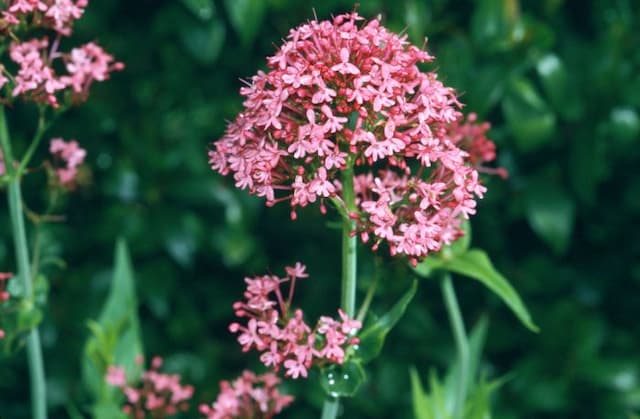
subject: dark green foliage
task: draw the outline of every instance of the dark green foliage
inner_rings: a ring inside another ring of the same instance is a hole
[[[498,298],[463,276],[455,278],[459,301],[469,326],[486,314],[490,320],[481,372],[488,382],[510,373],[510,378],[495,393],[493,411],[498,418],[627,418],[640,410],[640,243],[637,239],[640,215],[640,3],[633,0],[430,0],[363,0],[358,11],[369,18],[381,13],[386,26],[406,33],[418,45],[426,35],[441,78],[458,89],[467,108],[493,123],[492,135],[499,147],[499,164],[510,171],[509,180],[490,179],[488,193],[473,221],[473,247],[483,249],[524,300],[540,332],[535,334],[525,329]],[[134,265],[145,354],[166,356],[166,368],[184,373],[184,381],[195,384],[197,401],[214,400],[220,379],[231,379],[245,367],[260,367],[255,354],[244,355],[226,328],[233,317],[231,304],[242,297],[243,276],[281,270],[298,259],[307,264],[311,277],[297,286],[297,302],[312,319],[322,313],[335,313],[339,302],[339,231],[329,227],[336,214],[321,216],[317,208],[300,211],[296,222],[290,221],[286,204],[268,208],[207,168],[207,144],[222,135],[226,121],[240,111],[239,82],[265,66],[265,58],[293,26],[316,15],[321,18],[353,9],[353,3],[340,0],[310,1],[114,0],[92,2],[74,35],[77,40],[98,40],[128,67],[109,81],[96,86],[88,103],[64,116],[48,134],[78,139],[89,150],[85,184],[66,199],[65,222],[46,225],[40,234],[47,246],[67,263],[42,266],[50,285],[49,305],[42,328],[52,418],[87,412],[90,393],[79,375],[85,342],[91,334],[86,319],[99,317],[111,283],[112,249],[117,236],[126,238]],[[430,370],[444,372],[455,351],[436,281],[420,281],[418,292],[399,323],[387,336],[380,358],[366,365],[367,379],[356,397],[344,405],[349,418],[412,418],[409,366],[414,365],[425,384]],[[414,280],[405,263],[387,260],[383,248],[376,255],[361,246],[360,301],[378,269],[381,279],[370,311],[379,316],[400,299]],[[23,352],[0,364],[0,417],[14,419],[27,418],[28,388],[25,357]],[[286,384],[299,399],[284,417],[317,418],[322,399],[317,376],[311,381]],[[33,109],[20,107],[8,112],[13,138],[23,142],[33,128]],[[25,182],[25,200],[34,212],[43,207],[42,172],[34,172]],[[5,206],[1,206],[0,270],[14,270]]]

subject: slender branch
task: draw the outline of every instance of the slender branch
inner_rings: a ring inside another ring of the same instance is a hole
[[[5,162],[5,169],[10,179],[8,187],[8,198],[12,231],[14,242],[18,275],[22,282],[26,297],[33,305],[34,299],[32,282],[33,278],[29,258],[29,251],[27,242],[20,185],[20,173],[13,165],[13,156],[10,143],[4,108],[0,106],[0,142]],[[46,388],[43,359],[38,328],[34,327],[27,335],[27,351],[31,389],[32,415],[34,419],[47,419],[46,404]]]
[[[462,419],[464,411],[464,405],[466,400],[467,386],[469,370],[469,344],[463,320],[452,281],[450,273],[446,272],[443,276],[441,287],[444,300],[453,332],[459,360],[459,366],[458,375],[456,381],[456,389],[454,402],[453,419]]]
[[[45,120],[44,110],[41,108],[39,112],[39,116],[36,131],[28,148],[20,162],[17,171],[17,177],[21,177],[29,163],[33,155],[37,149],[42,139],[47,127]]]

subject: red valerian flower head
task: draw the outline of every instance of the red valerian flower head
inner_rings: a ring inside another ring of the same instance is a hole
[[[245,370],[240,377],[233,381],[220,381],[220,393],[215,402],[210,405],[202,404],[199,408],[201,414],[207,419],[263,418],[272,418],[294,401],[293,396],[281,394],[277,387],[281,380],[273,373],[257,375],[250,371]]]
[[[367,22],[355,12],[338,16],[330,21],[312,21],[291,30],[287,39],[274,56],[267,59],[268,71],[256,74],[241,89],[244,109],[228,126],[225,135],[213,144],[209,154],[211,168],[225,175],[233,175],[236,186],[266,199],[268,205],[288,200],[295,219],[295,209],[319,201],[328,199],[348,209],[341,179],[345,171],[355,172],[357,212],[350,214],[357,223],[356,232],[366,241],[372,239],[374,248],[385,240],[392,254],[405,254],[415,261],[459,237],[461,219],[475,213],[476,201],[486,190],[479,182],[472,157],[452,135],[450,128],[461,121],[460,104],[453,89],[439,81],[436,73],[422,71],[418,65],[434,60],[431,55],[383,27],[378,18]]]
[[[301,309],[292,309],[292,301],[297,279],[307,278],[306,267],[298,262],[294,266],[285,268],[287,275],[281,278],[273,275],[267,275],[244,279],[248,287],[244,294],[245,300],[237,302],[233,305],[236,317],[249,319],[245,324],[234,322],[229,327],[230,331],[238,334],[238,340],[244,352],[254,349],[261,352],[260,360],[276,372],[284,367],[286,376],[293,378],[307,377],[308,371],[313,365],[342,364],[345,360],[349,348],[359,342],[355,335],[362,326],[361,321],[349,318],[344,312],[339,311],[340,321],[323,315],[313,329],[306,323]],[[284,284],[288,284],[288,293],[284,295]]]

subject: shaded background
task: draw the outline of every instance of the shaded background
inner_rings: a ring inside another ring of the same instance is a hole
[[[496,398],[494,411],[497,418],[624,418],[640,410],[640,216],[639,138],[640,134],[640,13],[637,1],[489,0],[468,1],[362,0],[358,11],[366,17],[383,16],[384,24],[421,45],[426,35],[441,78],[459,90],[463,103],[493,124],[491,136],[499,146],[499,163],[511,172],[509,180],[489,179],[489,191],[473,221],[473,245],[484,248],[521,294],[542,331],[537,335],[526,331],[502,304],[477,283],[460,278],[455,281],[468,325],[486,313],[490,321],[484,368],[490,378],[513,373]],[[89,335],[85,319],[96,316],[108,290],[114,243],[118,235],[128,238],[137,276],[145,352],[167,357],[167,365],[197,387],[196,401],[213,401],[219,380],[232,378],[247,366],[257,366],[255,355],[244,356],[226,328],[232,318],[231,303],[241,297],[243,275],[280,271],[298,259],[306,263],[312,276],[298,291],[299,304],[312,316],[336,310],[339,298],[339,234],[315,207],[299,213],[298,221],[290,222],[286,205],[268,208],[207,168],[206,145],[224,132],[225,121],[240,111],[239,79],[254,75],[291,27],[316,15],[322,19],[354,8],[348,1],[241,0],[127,1],[93,1],[77,28],[73,42],[97,39],[128,67],[108,82],[96,86],[88,103],[65,116],[49,133],[77,139],[89,150],[83,186],[67,198],[66,222],[47,226],[43,235],[45,256],[64,258],[67,268],[49,263],[45,271],[51,281],[50,309],[42,329],[53,418],[66,417],[70,403],[82,408],[87,399],[78,374],[83,344]],[[347,417],[411,417],[408,367],[414,364],[424,378],[432,367],[441,371],[452,353],[452,340],[437,284],[424,280],[402,323],[391,334],[381,357],[368,368],[369,380],[356,399],[346,402]],[[0,415],[8,419],[27,417],[28,382],[23,354],[0,367]],[[384,280],[374,303],[374,311],[388,307],[408,286],[411,274],[401,263],[384,260]],[[289,387],[300,398],[284,417],[317,417],[322,395],[308,382]],[[11,123],[15,138],[31,130],[27,111],[17,112]],[[3,221],[0,263],[13,267],[7,226]],[[361,249],[365,286],[376,263],[368,249]],[[36,186],[26,189],[26,201],[37,209],[43,193]]]

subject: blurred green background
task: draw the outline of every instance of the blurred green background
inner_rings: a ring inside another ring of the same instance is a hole
[[[484,248],[522,296],[542,332],[528,333],[500,301],[475,282],[457,277],[455,282],[468,326],[487,313],[490,323],[483,368],[491,378],[513,373],[495,398],[495,418],[628,418],[640,409],[640,3],[634,0],[431,0],[362,0],[358,11],[369,19],[381,13],[384,24],[421,45],[427,35],[440,77],[459,91],[466,108],[493,123],[491,135],[499,147],[499,164],[510,170],[509,180],[488,179],[489,191],[473,221],[473,246]],[[208,143],[222,135],[226,122],[240,110],[239,81],[265,67],[265,59],[292,27],[316,15],[323,19],[354,8],[348,1],[219,0],[92,1],[68,45],[96,39],[128,67],[109,81],[96,86],[88,103],[66,115],[49,133],[77,139],[89,150],[83,186],[66,199],[66,222],[47,225],[42,236],[46,258],[64,258],[67,267],[48,263],[45,271],[51,282],[50,306],[42,330],[53,418],[65,418],[70,403],[82,408],[87,396],[78,377],[83,344],[89,335],[85,319],[96,317],[108,291],[115,238],[127,238],[134,262],[146,354],[166,356],[168,369],[183,372],[186,381],[197,386],[196,401],[214,401],[219,380],[232,378],[246,367],[258,367],[256,354],[243,355],[226,327],[232,319],[231,304],[241,297],[243,276],[271,271],[279,274],[285,265],[301,259],[312,275],[298,290],[298,302],[312,316],[337,310],[339,287],[339,232],[315,207],[300,212],[296,223],[289,220],[287,205],[265,208],[262,201],[232,188],[232,183],[209,170],[206,154]],[[391,333],[381,357],[368,367],[369,379],[357,398],[345,402],[346,418],[411,418],[409,367],[414,364],[424,378],[430,369],[443,370],[455,351],[437,283],[424,280],[402,323]],[[24,352],[0,366],[0,416],[9,419],[28,417],[28,384]],[[375,257],[361,247],[363,287],[377,265],[385,279],[374,300],[374,311],[388,308],[407,288],[412,275],[402,263]],[[299,399],[282,417],[317,418],[322,396],[310,381],[288,387]],[[6,210],[2,205],[0,267],[13,266]],[[17,141],[32,129],[29,110],[16,109],[10,124]],[[26,202],[37,211],[42,199],[41,179],[26,182]]]

